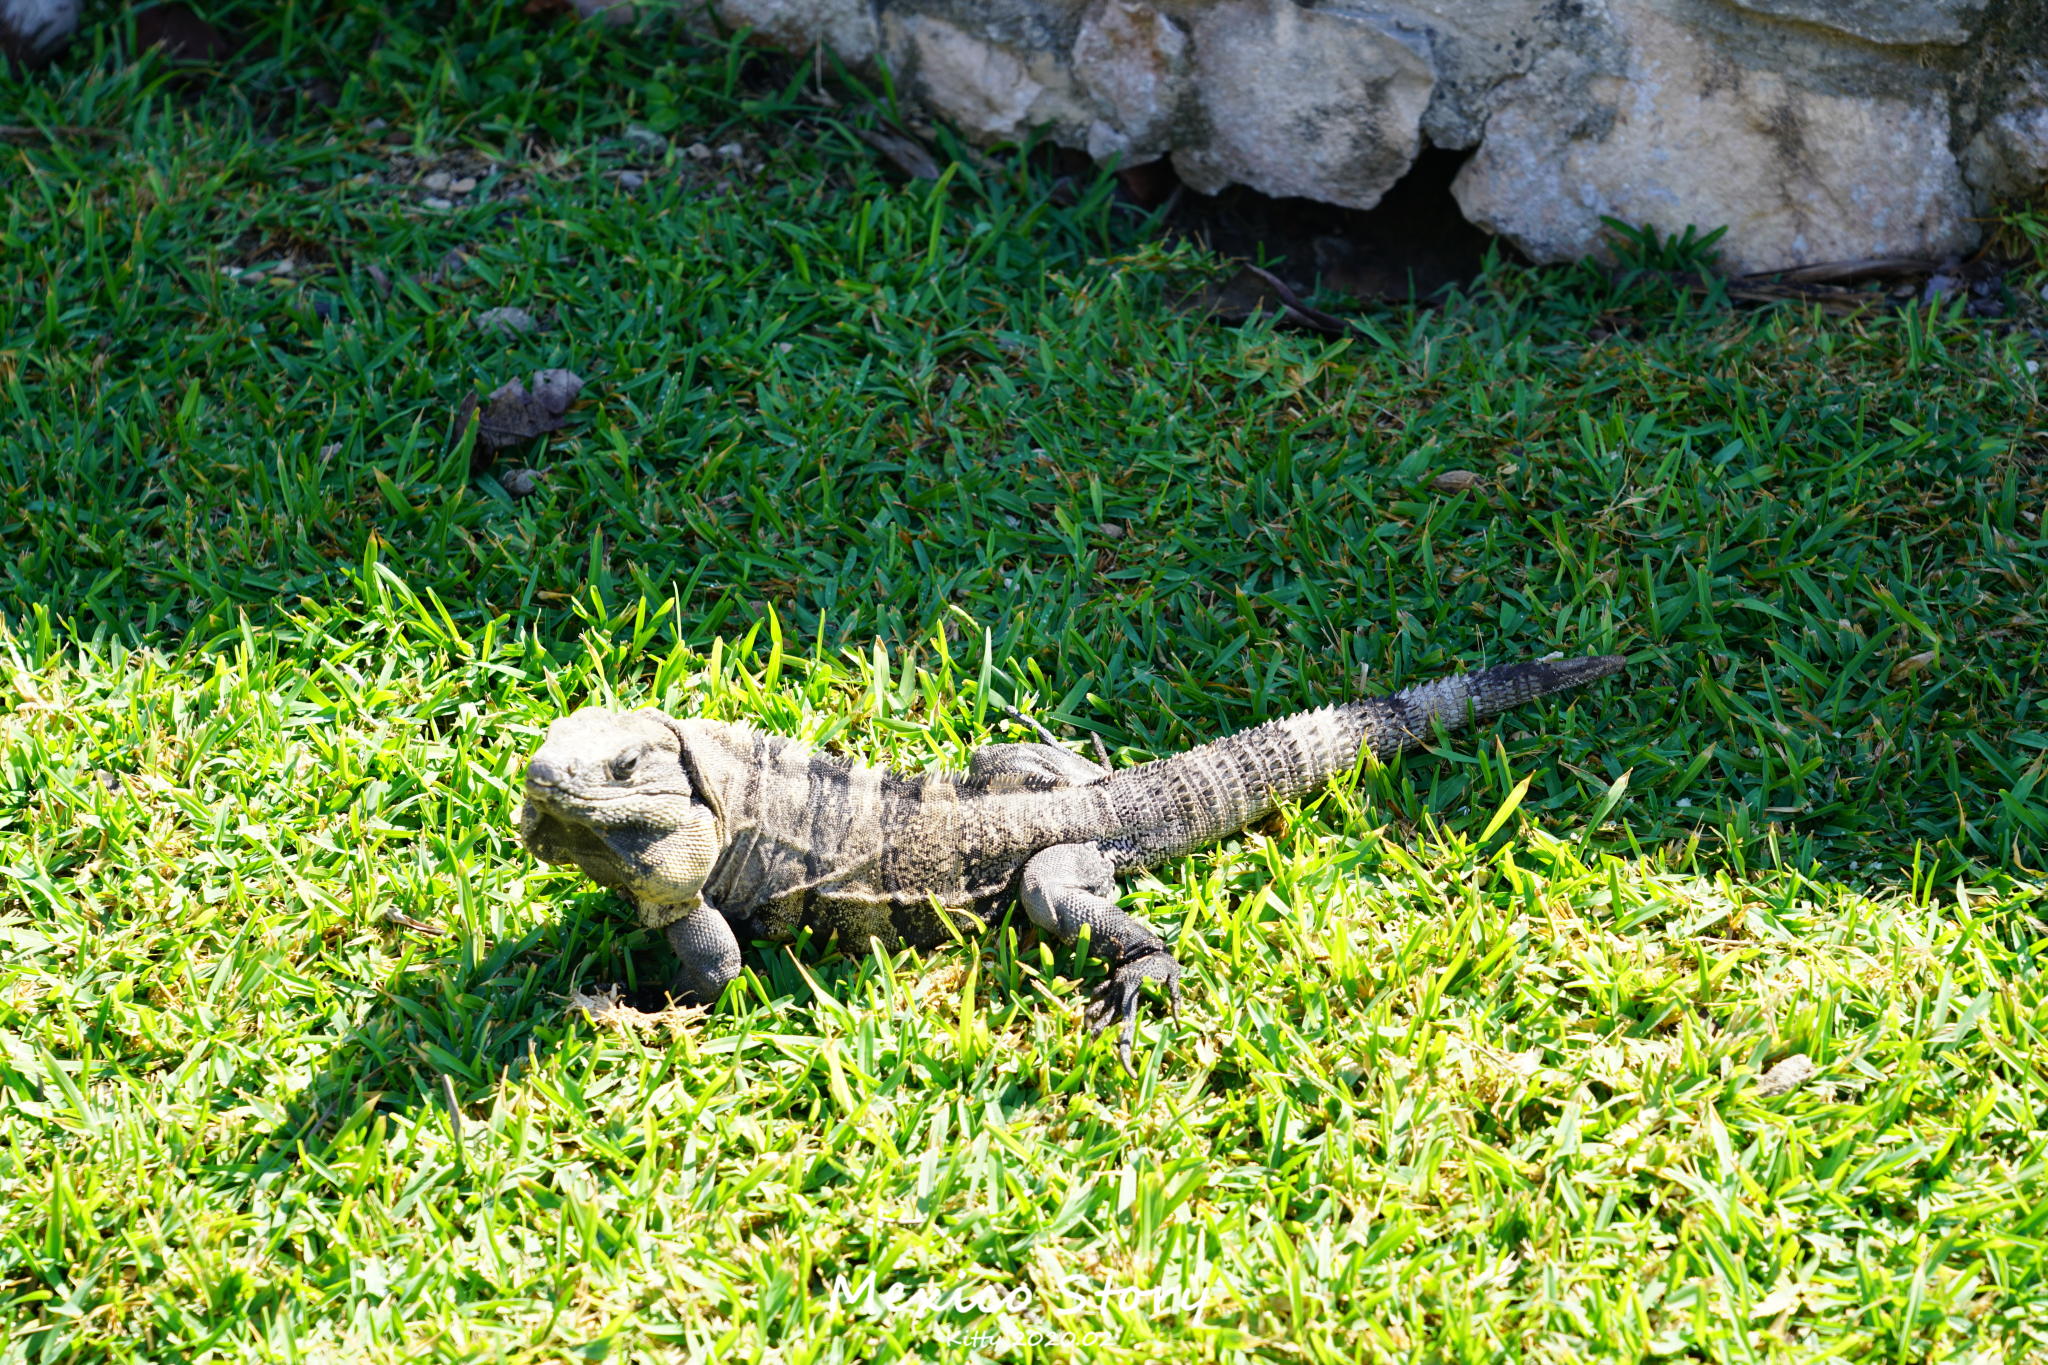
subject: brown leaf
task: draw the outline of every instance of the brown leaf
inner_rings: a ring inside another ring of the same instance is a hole
[[[583,385],[582,379],[570,370],[557,368],[536,371],[531,378],[533,396],[551,413],[557,415],[567,411],[577,398]]]
[[[525,468],[513,468],[500,472],[497,476],[500,484],[515,501],[534,495],[539,489],[544,472]]]
[[[464,394],[458,405],[450,433],[450,445],[457,444],[468,428],[478,408],[478,397],[473,391]],[[480,434],[479,447],[482,443],[482,438]]]
[[[564,425],[558,412],[552,410],[515,378],[490,394],[479,415],[479,442],[488,445],[495,452],[559,429]]]
[[[1892,668],[1890,675],[1891,682],[1896,683],[1922,671],[1935,662],[1937,658],[1937,651],[1924,651],[1902,660]]]
[[[407,915],[395,909],[387,908],[384,913],[384,917],[387,922],[425,935],[438,937],[444,935],[447,931],[444,925],[434,921],[424,921]]]
[[[563,429],[562,415],[573,404],[584,384],[578,375],[565,369],[547,369],[533,373],[531,390],[516,378],[495,389],[481,404],[473,393],[465,395],[459,404],[450,440],[459,442],[473,414],[478,428],[471,461],[473,470],[486,469],[500,451],[516,447],[545,434]]]
[[[475,320],[478,329],[508,339],[514,336],[534,331],[539,322],[529,310],[514,306],[504,306],[490,309],[478,315]]]
[[[1589,333],[1591,339],[1596,343],[1617,336],[1626,336],[1636,328],[1638,322],[1632,314],[1610,310],[1601,313],[1594,321]]]
[[[417,282],[430,286],[439,286],[455,275],[461,272],[469,257],[463,248],[454,248],[445,253],[431,272],[423,272],[414,276]]]

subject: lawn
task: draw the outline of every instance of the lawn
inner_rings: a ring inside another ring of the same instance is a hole
[[[2048,586],[2048,417],[2041,405],[2048,216],[2015,207],[1998,226],[2014,310],[1995,324],[1947,310],[1736,311],[1671,283],[1696,249],[1637,241],[1616,271],[1495,263],[1437,305],[1354,309],[1351,338],[1218,325],[1175,304],[1226,267],[1091,185],[1056,186],[1043,158],[936,142],[940,181],[904,180],[856,135],[885,121],[888,96],[729,47],[609,32],[483,3],[442,13],[333,3],[215,10],[251,44],[220,71],[133,60],[104,16],[54,69],[0,82],[0,981],[0,1361],[767,1360],[2021,1361],[2048,1353]],[[1189,970],[1180,1018],[1147,1009],[1133,1080],[1078,1015],[1101,966],[1005,922],[981,943],[922,955],[761,946],[718,1008],[668,1007],[669,950],[617,898],[527,857],[513,833],[524,760],[553,716],[595,701],[734,719],[906,769],[958,764],[1017,707],[1128,765],[1294,710],[1550,652],[1627,654],[1627,676],[1447,741],[1125,888]],[[462,400],[555,366],[585,381],[559,428],[490,458]]]

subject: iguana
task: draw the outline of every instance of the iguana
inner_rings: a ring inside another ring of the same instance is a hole
[[[966,916],[978,930],[1014,895],[1033,923],[1067,944],[1089,927],[1091,951],[1112,966],[1086,1013],[1093,1035],[1121,1017],[1118,1054],[1126,1069],[1144,980],[1156,980],[1178,1006],[1181,969],[1157,933],[1116,906],[1115,876],[1174,858],[1246,826],[1354,767],[1364,750],[1380,761],[1420,747],[1439,723],[1448,730],[1618,672],[1626,660],[1605,656],[1494,667],[1415,686],[1396,695],[1299,712],[1166,759],[1114,772],[1053,743],[995,743],[973,750],[967,771],[903,775],[826,754],[741,724],[588,707],[555,721],[527,769],[519,830],[526,847],[543,862],[572,865],[629,898],[646,926],[663,929],[681,964],[676,984],[685,998],[711,1003],[740,972],[742,940],[789,941],[804,924],[858,952],[870,942],[936,947],[955,935],[942,915]]]

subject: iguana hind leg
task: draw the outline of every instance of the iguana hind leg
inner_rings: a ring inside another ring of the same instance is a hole
[[[1095,993],[1086,1016],[1094,1035],[1121,1018],[1118,1057],[1127,1072],[1132,1071],[1130,1055],[1144,980],[1159,980],[1178,1010],[1181,969],[1161,939],[1149,927],[1117,907],[1113,862],[1093,844],[1058,844],[1036,854],[1024,865],[1019,896],[1033,924],[1071,944],[1085,924],[1090,929],[1090,952],[1112,964],[1112,974]]]
[[[1009,775],[1023,775],[1055,779],[1064,785],[1083,786],[1111,775],[1111,770],[1093,763],[1058,745],[1038,743],[1008,743],[980,746],[970,754],[969,775],[971,779],[985,781]]]
[[[736,935],[725,917],[709,904],[701,901],[689,915],[667,926],[667,940],[681,963],[671,988],[684,999],[707,1005],[716,1004],[725,986],[740,974],[741,954]]]

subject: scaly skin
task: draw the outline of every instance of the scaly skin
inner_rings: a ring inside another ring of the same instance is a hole
[[[1157,934],[1115,905],[1114,876],[1188,853],[1313,792],[1369,754],[1382,762],[1423,745],[1439,722],[1447,731],[1618,672],[1625,660],[1607,656],[1504,666],[1423,684],[1396,695],[1298,713],[1153,763],[1115,773],[1050,744],[994,744],[974,751],[969,772],[904,776],[827,756],[743,725],[587,708],[555,722],[529,765],[519,833],[536,858],[573,865],[630,898],[647,926],[665,928],[682,964],[677,983],[688,996],[710,1003],[740,971],[739,936],[787,942],[804,924],[858,952],[869,943],[933,948],[961,927],[979,929],[1010,895],[1017,895],[1035,924],[1069,943],[1088,927],[1091,949],[1115,968],[1089,1007],[1094,1033],[1120,1017],[1119,1057],[1127,1067],[1143,980],[1157,980],[1177,1003],[1180,969]]]

